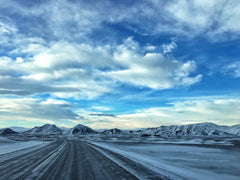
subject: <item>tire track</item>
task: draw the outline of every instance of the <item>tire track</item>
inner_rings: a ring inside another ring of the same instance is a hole
[[[64,141],[58,141],[53,143],[52,143],[45,147],[29,153],[25,154],[23,154],[14,158],[4,161],[0,164],[0,179],[14,179],[27,176],[24,174],[29,174],[32,170],[54,153],[57,149],[63,142]]]
[[[86,180],[84,179],[90,180],[103,179],[110,180],[114,179],[119,180],[127,179],[132,180],[138,179],[137,178],[121,167],[106,157],[84,142],[78,141],[67,141],[68,144],[63,154],[58,158],[55,161],[48,169],[40,179],[43,180],[63,179]]]

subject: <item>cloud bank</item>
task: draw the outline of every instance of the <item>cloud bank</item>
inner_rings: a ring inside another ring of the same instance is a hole
[[[108,122],[102,122],[101,124],[106,127],[112,127],[116,126],[125,129],[135,128],[150,127],[157,127],[163,125],[181,125],[197,123],[210,122],[222,125],[234,125],[239,123],[240,111],[240,99],[213,99],[211,100],[189,100],[178,102],[179,101],[171,102],[172,106],[168,107],[156,107],[144,109],[141,109],[134,113],[115,116],[114,118],[108,117],[104,117],[105,120],[108,120]],[[96,121],[90,126],[97,128],[98,126],[98,121]],[[99,116],[98,120],[102,120],[103,118]],[[198,98],[201,99],[201,97]]]
[[[196,75],[192,75],[196,69],[196,63],[193,61],[182,62],[175,59],[171,59],[160,53],[151,53],[141,54],[141,48],[138,43],[131,38],[127,38],[122,44],[112,47],[109,45],[95,47],[87,44],[81,44],[71,43],[63,41],[54,43],[49,47],[42,46],[42,49],[38,49],[38,53],[34,51],[32,58],[26,58],[18,57],[14,59],[5,56],[1,57],[0,65],[0,84],[1,86],[0,93],[3,94],[29,95],[39,93],[49,93],[58,97],[72,97],[79,98],[81,97],[92,98],[111,91],[115,88],[115,84],[119,82],[124,84],[128,83],[134,86],[148,87],[154,89],[167,89],[179,86],[188,86],[196,83],[201,80],[201,74]],[[23,53],[26,49],[17,49]]]

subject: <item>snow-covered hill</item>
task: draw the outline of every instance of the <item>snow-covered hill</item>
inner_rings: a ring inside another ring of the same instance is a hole
[[[222,127],[225,129],[223,130],[231,134],[235,134],[240,136],[240,124],[239,124],[237,125],[236,125],[228,127]]]
[[[24,132],[24,134],[40,135],[62,135],[62,130],[55,125],[47,124],[44,125],[39,127],[37,126],[31,129]]]
[[[16,132],[9,128],[4,128],[0,130],[0,135],[5,136],[5,135],[9,135],[18,134],[18,132]]]
[[[123,133],[123,131],[119,129],[116,128],[112,129],[104,130],[104,131],[100,133],[105,135],[114,134],[119,134]]]
[[[138,134],[143,134],[156,135],[165,137],[176,136],[223,136],[240,135],[240,125],[230,126],[221,126],[211,123],[200,123],[196,124],[184,125],[176,126],[178,125],[168,126],[163,126],[155,128],[148,128],[140,131],[140,133],[138,130]]]
[[[21,133],[26,131],[30,129],[31,128],[27,128],[14,126],[9,128],[16,132]]]
[[[93,134],[97,134],[97,132],[90,128],[81,124],[79,124],[77,125],[70,130],[70,135],[82,135]]]

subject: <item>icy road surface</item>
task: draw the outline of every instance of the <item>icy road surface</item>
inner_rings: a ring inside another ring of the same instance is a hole
[[[61,179],[86,180],[84,179],[91,180],[98,179],[102,180],[106,179],[127,180],[137,179],[136,177],[120,166],[93,148],[85,142],[70,140],[59,140],[52,143],[47,144],[38,148],[36,146],[22,150],[1,155],[0,156],[0,180],[21,179],[41,179],[46,180],[50,179],[63,180]]]

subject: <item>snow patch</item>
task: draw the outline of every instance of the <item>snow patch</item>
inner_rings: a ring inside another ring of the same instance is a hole
[[[0,137],[0,155],[16,151],[27,148],[38,145],[45,143],[41,141],[27,141],[23,142],[11,140],[6,138]]]
[[[222,149],[210,148],[188,146],[170,145],[149,145],[144,144],[132,145],[124,145],[111,143],[107,143],[91,142],[93,144],[119,154],[138,163],[139,163],[157,173],[160,173],[165,176],[170,177],[181,177],[184,179],[194,179],[199,180],[206,179],[216,179],[223,180],[227,179],[232,180],[238,180],[240,175],[240,168],[238,159],[240,158],[239,152],[226,151]]]

